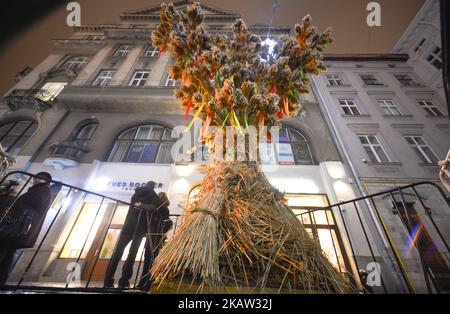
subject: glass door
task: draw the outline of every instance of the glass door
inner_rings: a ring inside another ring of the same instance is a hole
[[[349,265],[347,257],[343,248],[343,243],[331,209],[323,210],[319,209],[329,205],[326,195],[312,194],[285,194],[285,198],[288,200],[288,204],[301,222],[306,230],[312,238],[318,240],[324,255],[325,255],[333,266],[340,272],[344,274],[348,274]],[[311,212],[308,211],[315,210]]]

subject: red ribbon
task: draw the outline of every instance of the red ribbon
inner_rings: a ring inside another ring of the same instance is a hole
[[[288,115],[290,115],[289,110],[288,103],[288,99],[285,97],[283,97],[283,102],[286,115],[290,116]]]
[[[185,115],[184,119],[184,123],[186,123],[190,110],[192,104],[192,100],[189,100],[187,104],[186,112]]]

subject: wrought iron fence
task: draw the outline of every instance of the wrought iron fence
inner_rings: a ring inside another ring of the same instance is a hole
[[[54,198],[46,217],[37,242],[32,249],[23,249],[15,264],[9,280],[6,285],[0,288],[2,290],[30,289],[35,290],[43,289],[52,290],[106,292],[115,290],[103,288],[103,277],[98,280],[93,280],[93,276],[99,263],[102,259],[102,251],[107,240],[107,236],[112,227],[119,208],[130,208],[130,203],[81,188],[59,182],[51,181],[51,187]],[[19,181],[21,186],[14,200],[4,211],[0,217],[0,222],[4,220],[19,197],[30,184],[35,175],[18,171],[14,171],[9,173],[0,180],[0,186],[5,180],[14,179]],[[82,223],[82,230],[77,236],[78,246],[76,252],[72,252],[61,262],[62,253],[75,229],[87,214],[91,218]],[[135,274],[131,287],[136,288],[140,276],[142,276],[143,250],[134,266]],[[170,237],[176,232],[181,220],[180,215],[172,214],[168,217],[174,222],[172,227],[165,236]],[[48,276],[48,267],[61,268],[61,264],[64,271],[55,276]],[[58,225],[66,219],[65,212],[71,212],[71,218],[64,226]],[[49,247],[58,247],[57,257],[53,256],[55,252],[48,252]],[[147,213],[146,209],[136,205],[133,207],[140,210],[139,215]],[[81,280],[72,280],[78,274]],[[151,213],[147,221],[152,221]],[[85,204],[92,204],[88,209]],[[154,236],[154,231],[148,230]],[[134,234],[138,226],[136,223]],[[53,265],[48,261],[53,260]],[[89,261],[85,260],[89,256]]]
[[[341,235],[350,253],[348,257],[346,270],[338,269],[343,273],[347,274],[352,282],[361,284],[367,291],[377,293],[450,293],[450,249],[448,242],[450,235],[450,206],[449,199],[440,186],[432,182],[420,182],[410,185],[399,187],[321,208],[317,208],[296,215],[302,220],[314,221],[315,212],[325,212],[327,229],[331,232],[333,223],[337,221],[340,226]],[[368,280],[365,266],[370,264],[374,266],[370,269],[379,275],[379,284],[371,284]],[[440,208],[432,208],[426,204],[429,200],[424,199],[424,193]],[[334,255],[339,256],[338,248],[339,244],[337,240],[333,241]],[[428,190],[421,194],[419,188],[425,188]],[[399,220],[402,224],[396,224],[391,220]],[[432,215],[439,216],[439,222]],[[433,196],[429,193],[434,191]]]
[[[332,244],[330,260],[334,259],[336,268],[347,277],[351,283],[373,293],[414,293],[418,292],[445,293],[450,291],[449,246],[447,241],[450,236],[449,220],[445,215],[450,214],[449,200],[441,188],[433,182],[419,182],[328,206],[304,211],[297,215],[305,227],[313,224],[315,229],[330,233]],[[108,236],[120,233],[120,219],[129,207],[130,203],[71,185],[52,181],[54,198],[36,245],[31,249],[24,249],[18,257],[8,282],[0,290],[11,290],[26,289],[52,291],[117,292],[117,289],[107,289],[103,287],[103,271],[108,261],[108,246],[113,253],[117,245],[117,238]],[[0,184],[12,178],[22,182],[14,200],[0,217],[0,221],[4,219],[16,200],[30,184],[35,175],[19,171],[12,171],[2,178]],[[142,273],[143,249],[134,264],[134,281],[131,286],[135,288]],[[169,238],[177,231],[182,219],[180,215],[170,215],[174,227],[166,234]],[[399,234],[404,234],[409,241],[408,251],[401,250],[402,243]],[[401,223],[402,232],[393,231],[393,219]],[[379,285],[376,278],[371,282],[367,277],[373,276],[379,274]],[[423,198],[432,192],[436,194],[432,199]],[[443,207],[438,210],[432,207],[432,203]],[[378,266],[368,270],[368,264]],[[80,280],[72,281],[77,273]],[[318,213],[322,214],[321,222],[318,221]],[[428,189],[424,193],[419,189]]]

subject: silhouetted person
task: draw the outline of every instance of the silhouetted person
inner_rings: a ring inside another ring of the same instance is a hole
[[[32,248],[35,244],[43,224],[52,199],[52,193],[49,185],[52,179],[51,175],[46,172],[40,172],[33,179],[33,184],[26,193],[22,194],[16,201],[4,219],[0,224],[0,285],[5,284],[9,275],[16,250],[26,248]]]
[[[4,216],[9,210],[17,195],[17,191],[16,191],[19,184],[17,181],[13,180],[8,180],[5,185],[1,186],[0,189],[0,224]]]
[[[156,208],[148,210],[146,213],[149,229],[146,235],[145,250],[145,255],[141,278],[138,285],[138,289],[145,291],[149,291],[151,284],[150,271],[151,267],[163,244],[164,243],[165,233],[169,231],[173,224],[169,217],[170,214],[168,206],[170,205],[167,195],[163,192],[158,193],[159,202]]]
[[[131,199],[129,210],[126,218],[115,249],[111,257],[105,276],[104,283],[104,287],[114,287],[114,276],[119,262],[127,245],[131,242],[129,252],[126,260],[123,266],[121,278],[119,280],[119,287],[126,288],[129,286],[129,281],[132,275],[135,259],[142,239],[145,235],[148,228],[145,210],[135,207],[139,204],[156,206],[159,201],[158,197],[154,190],[156,184],[152,180],[144,186],[137,188]]]

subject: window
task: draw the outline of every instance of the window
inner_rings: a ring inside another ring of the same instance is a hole
[[[347,260],[338,228],[336,225],[334,215],[330,208],[326,209],[321,209],[328,206],[328,201],[326,195],[312,194],[284,194],[289,206],[300,221],[312,239],[317,239],[320,246],[324,254],[332,265],[341,273],[346,273],[348,268],[346,262]]]
[[[375,76],[376,75],[370,74],[360,74],[360,76],[365,85],[370,86],[378,86],[383,85],[383,84],[379,82]]]
[[[66,145],[59,145],[55,146],[53,150],[53,154],[58,155],[63,155],[69,157],[78,158],[81,154],[82,148],[87,146],[98,125],[98,122],[92,122],[85,124],[80,127],[76,128],[73,133],[68,140]]]
[[[129,83],[129,86],[144,86],[147,79],[148,79],[149,75],[149,71],[144,71],[138,70],[140,71],[135,71]]]
[[[340,74],[327,74],[326,77],[329,85],[334,87],[337,86],[343,86],[344,84],[342,77]]]
[[[438,159],[434,153],[427,144],[421,136],[405,136],[406,141],[408,142],[419,157],[424,163],[431,164],[437,164],[438,160]]]
[[[73,57],[67,60],[64,65],[65,68],[74,69],[79,69],[81,68],[88,62],[89,58],[87,57],[77,56],[79,57]]]
[[[418,86],[418,84],[409,76],[411,75],[405,74],[394,74],[394,75],[398,81],[399,81],[401,85],[405,87],[409,87]]]
[[[430,53],[427,57],[426,60],[436,68],[440,70],[442,67],[442,51],[440,47],[435,46],[435,47]]]
[[[168,73],[164,84],[166,86],[176,87],[174,86],[180,86],[180,82],[178,82],[172,79],[171,78],[169,74]]]
[[[133,47],[132,45],[120,45],[115,51],[113,56],[116,57],[126,57]]]
[[[260,154],[260,162],[263,164],[274,164],[277,162],[282,165],[313,165],[314,163],[309,144],[305,137],[295,129],[284,127],[280,129],[278,138],[274,138],[271,143],[266,143],[262,142],[259,144]]]
[[[0,128],[0,143],[4,151],[13,155],[17,155],[17,154],[23,146],[29,139],[33,135],[37,128],[37,123],[31,120],[20,120],[1,125]]]
[[[41,87],[40,91],[36,93],[35,97],[43,101],[53,101],[57,96],[64,88],[67,83],[63,82],[47,82]]]
[[[103,217],[109,204],[103,204],[100,208],[100,204],[94,203],[85,203],[82,208],[80,213],[77,216],[69,236],[60,255],[60,258],[79,258],[86,258],[88,249],[92,244],[94,240],[97,231],[101,226],[102,217]]]
[[[128,206],[123,205],[105,204],[104,202],[100,208],[100,203],[84,203],[79,214],[74,216],[73,222],[70,225],[72,229],[60,238],[65,242],[59,258],[63,259],[68,258],[79,258],[84,259],[89,258],[90,255],[95,256],[100,250],[99,260],[110,259],[112,255],[125,221],[129,209]],[[144,250],[145,238],[143,238],[139,247],[135,262],[141,261],[141,257]],[[125,247],[121,260],[126,261],[131,243]],[[105,237],[104,234],[104,226],[109,224]],[[104,241],[95,241],[99,236],[104,238]]]
[[[379,104],[385,115],[403,115],[392,100],[377,100],[378,105]]]
[[[144,53],[144,56],[147,57],[154,57],[159,55],[159,48],[157,47],[153,47],[152,45],[148,45]]]
[[[172,163],[171,152],[172,146],[176,139],[171,137],[171,129],[156,125],[141,125],[127,130],[120,134],[115,143],[107,161],[114,162],[150,163]]]
[[[390,162],[390,160],[375,135],[360,135],[359,138],[360,141],[369,157],[371,161],[372,162],[377,163]]]
[[[431,100],[419,100],[418,103],[425,111],[428,115],[433,116],[443,116],[442,112],[435,106]]]
[[[339,103],[343,110],[345,115],[360,115],[360,112],[358,108],[353,100],[339,100]]]
[[[115,72],[115,70],[102,70],[98,75],[94,82],[93,82],[92,86],[102,87],[108,85],[109,81],[111,80]]]

